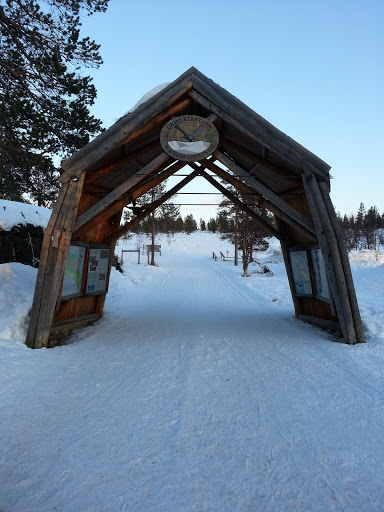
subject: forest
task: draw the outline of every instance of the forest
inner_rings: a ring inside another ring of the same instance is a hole
[[[234,207],[230,208],[227,202],[223,201],[219,206],[217,215],[207,221],[202,218],[196,220],[193,215],[189,214],[184,218],[180,215],[179,208],[171,203],[165,205],[156,212],[154,218],[156,233],[172,234],[182,232],[189,234],[197,230],[206,231],[219,234],[226,238],[236,231],[236,211]],[[343,231],[348,251],[364,249],[377,250],[384,246],[384,212],[380,214],[377,206],[371,206],[367,209],[362,201],[357,212],[348,215],[337,212],[337,216]],[[132,233],[152,234],[153,217],[148,217],[138,224],[132,232],[128,234],[128,238],[132,237]],[[264,209],[262,215],[267,215]],[[253,229],[258,229],[255,225]]]

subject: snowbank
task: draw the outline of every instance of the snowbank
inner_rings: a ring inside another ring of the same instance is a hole
[[[31,224],[35,226],[39,226],[45,229],[48,223],[52,211],[49,209],[28,204],[0,199],[0,230],[9,231],[12,227],[20,224],[24,225]]]

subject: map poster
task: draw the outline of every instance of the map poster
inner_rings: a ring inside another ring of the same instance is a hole
[[[319,249],[312,249],[311,252],[313,266],[315,278],[317,296],[321,298],[329,300],[330,296],[325,268],[321,250]]]
[[[110,254],[110,249],[106,248],[90,248],[89,254],[86,293],[106,293]]]
[[[85,247],[70,245],[69,248],[65,267],[62,291],[62,298],[68,298],[71,296],[81,295],[82,289],[81,291],[84,268],[86,251]]]
[[[290,251],[290,258],[293,276],[294,280],[295,290],[297,295],[306,295],[312,296],[312,288],[311,283],[306,249],[301,251]]]

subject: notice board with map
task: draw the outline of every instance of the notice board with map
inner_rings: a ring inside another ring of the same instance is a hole
[[[66,299],[82,295],[82,286],[86,255],[86,247],[74,245],[70,245],[69,248],[65,267],[62,291],[62,299]]]
[[[107,280],[109,273],[109,266],[111,249],[107,248],[89,248],[89,256],[87,268],[87,273],[86,294],[99,294],[106,293],[107,289]]]
[[[311,251],[312,263],[314,271],[316,287],[316,296],[321,299],[330,300],[330,295],[326,273],[325,267],[321,251],[320,249],[312,249]]]
[[[296,295],[312,296],[312,288],[309,268],[307,254],[306,250],[295,250],[289,252],[295,288]]]

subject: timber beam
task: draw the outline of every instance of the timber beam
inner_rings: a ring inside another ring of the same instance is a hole
[[[39,348],[47,346],[55,310],[64,275],[65,265],[72,232],[78,206],[84,183],[85,173],[81,174],[79,182],[70,181],[61,187],[58,198],[54,205],[50,219],[44,235],[33,301],[30,316],[30,320],[26,339],[26,343],[29,348]]]
[[[102,243],[109,244],[114,244],[118,239],[129,231],[138,223],[145,218],[157,208],[190,182],[197,176],[201,173],[200,169],[197,171],[193,171],[190,175],[186,177],[175,186],[167,192],[160,198],[152,203],[149,204],[141,214],[121,227],[114,233],[105,239]]]
[[[152,173],[160,166],[170,160],[169,156],[163,152],[151,162],[144,167],[137,173],[131,177],[118,187],[111,192],[105,197],[99,201],[93,206],[87,210],[77,219],[74,227],[74,231],[77,231],[88,223],[94,218],[99,215],[102,214],[115,203],[124,197],[131,188],[139,183],[143,178],[143,177]]]
[[[268,172],[268,177],[278,179],[294,180],[295,179],[300,180],[300,185],[302,185],[301,178],[302,172],[295,167],[291,166],[288,168],[280,167],[267,161],[267,160],[257,155],[248,149],[230,140],[221,135],[220,139],[226,149],[230,149],[244,156],[248,160],[250,161],[255,165],[251,168],[256,170],[260,168]],[[292,172],[296,176],[287,176],[287,171],[292,174]],[[249,174],[252,174],[251,170]]]
[[[251,187],[269,201],[273,208],[270,208],[272,212],[283,220],[292,225],[311,240],[317,243],[317,237],[315,229],[311,221],[283,200],[277,195],[255,178],[248,173],[237,164],[225,155],[218,151],[214,151],[213,157],[218,160],[237,175]]]
[[[171,166],[164,169],[156,175],[151,174],[142,182],[140,182],[128,190],[126,194],[119,200],[115,202],[103,211],[92,218],[85,224],[74,231],[73,235],[73,239],[81,239],[82,235],[97,225],[104,220],[108,219],[121,210],[133,200],[137,199],[150,190],[167,179],[171,175],[175,173],[186,165],[186,162],[178,161]],[[169,163],[167,162],[159,167],[163,167]]]
[[[283,245],[287,245],[289,241],[285,236],[280,233],[271,225],[263,219],[247,205],[245,204],[223,186],[217,182],[214,178],[204,171],[204,164],[200,167],[193,163],[188,164],[195,170],[200,170],[200,174],[212,185],[231,201],[236,205],[260,225],[264,229],[279,240]]]
[[[263,194],[256,190],[250,183],[246,184],[219,167],[210,160],[203,160],[202,163],[219,177],[225,180],[241,192],[244,193],[248,193],[253,192],[258,199],[263,201],[263,206],[273,213],[275,216],[280,218],[295,229],[312,241],[317,243],[317,238],[314,233],[303,227],[301,223],[296,220],[295,218],[288,214],[280,208],[273,202],[267,199]],[[288,209],[293,210],[300,218],[300,216],[308,222],[310,222],[307,219],[289,205],[284,202]]]

